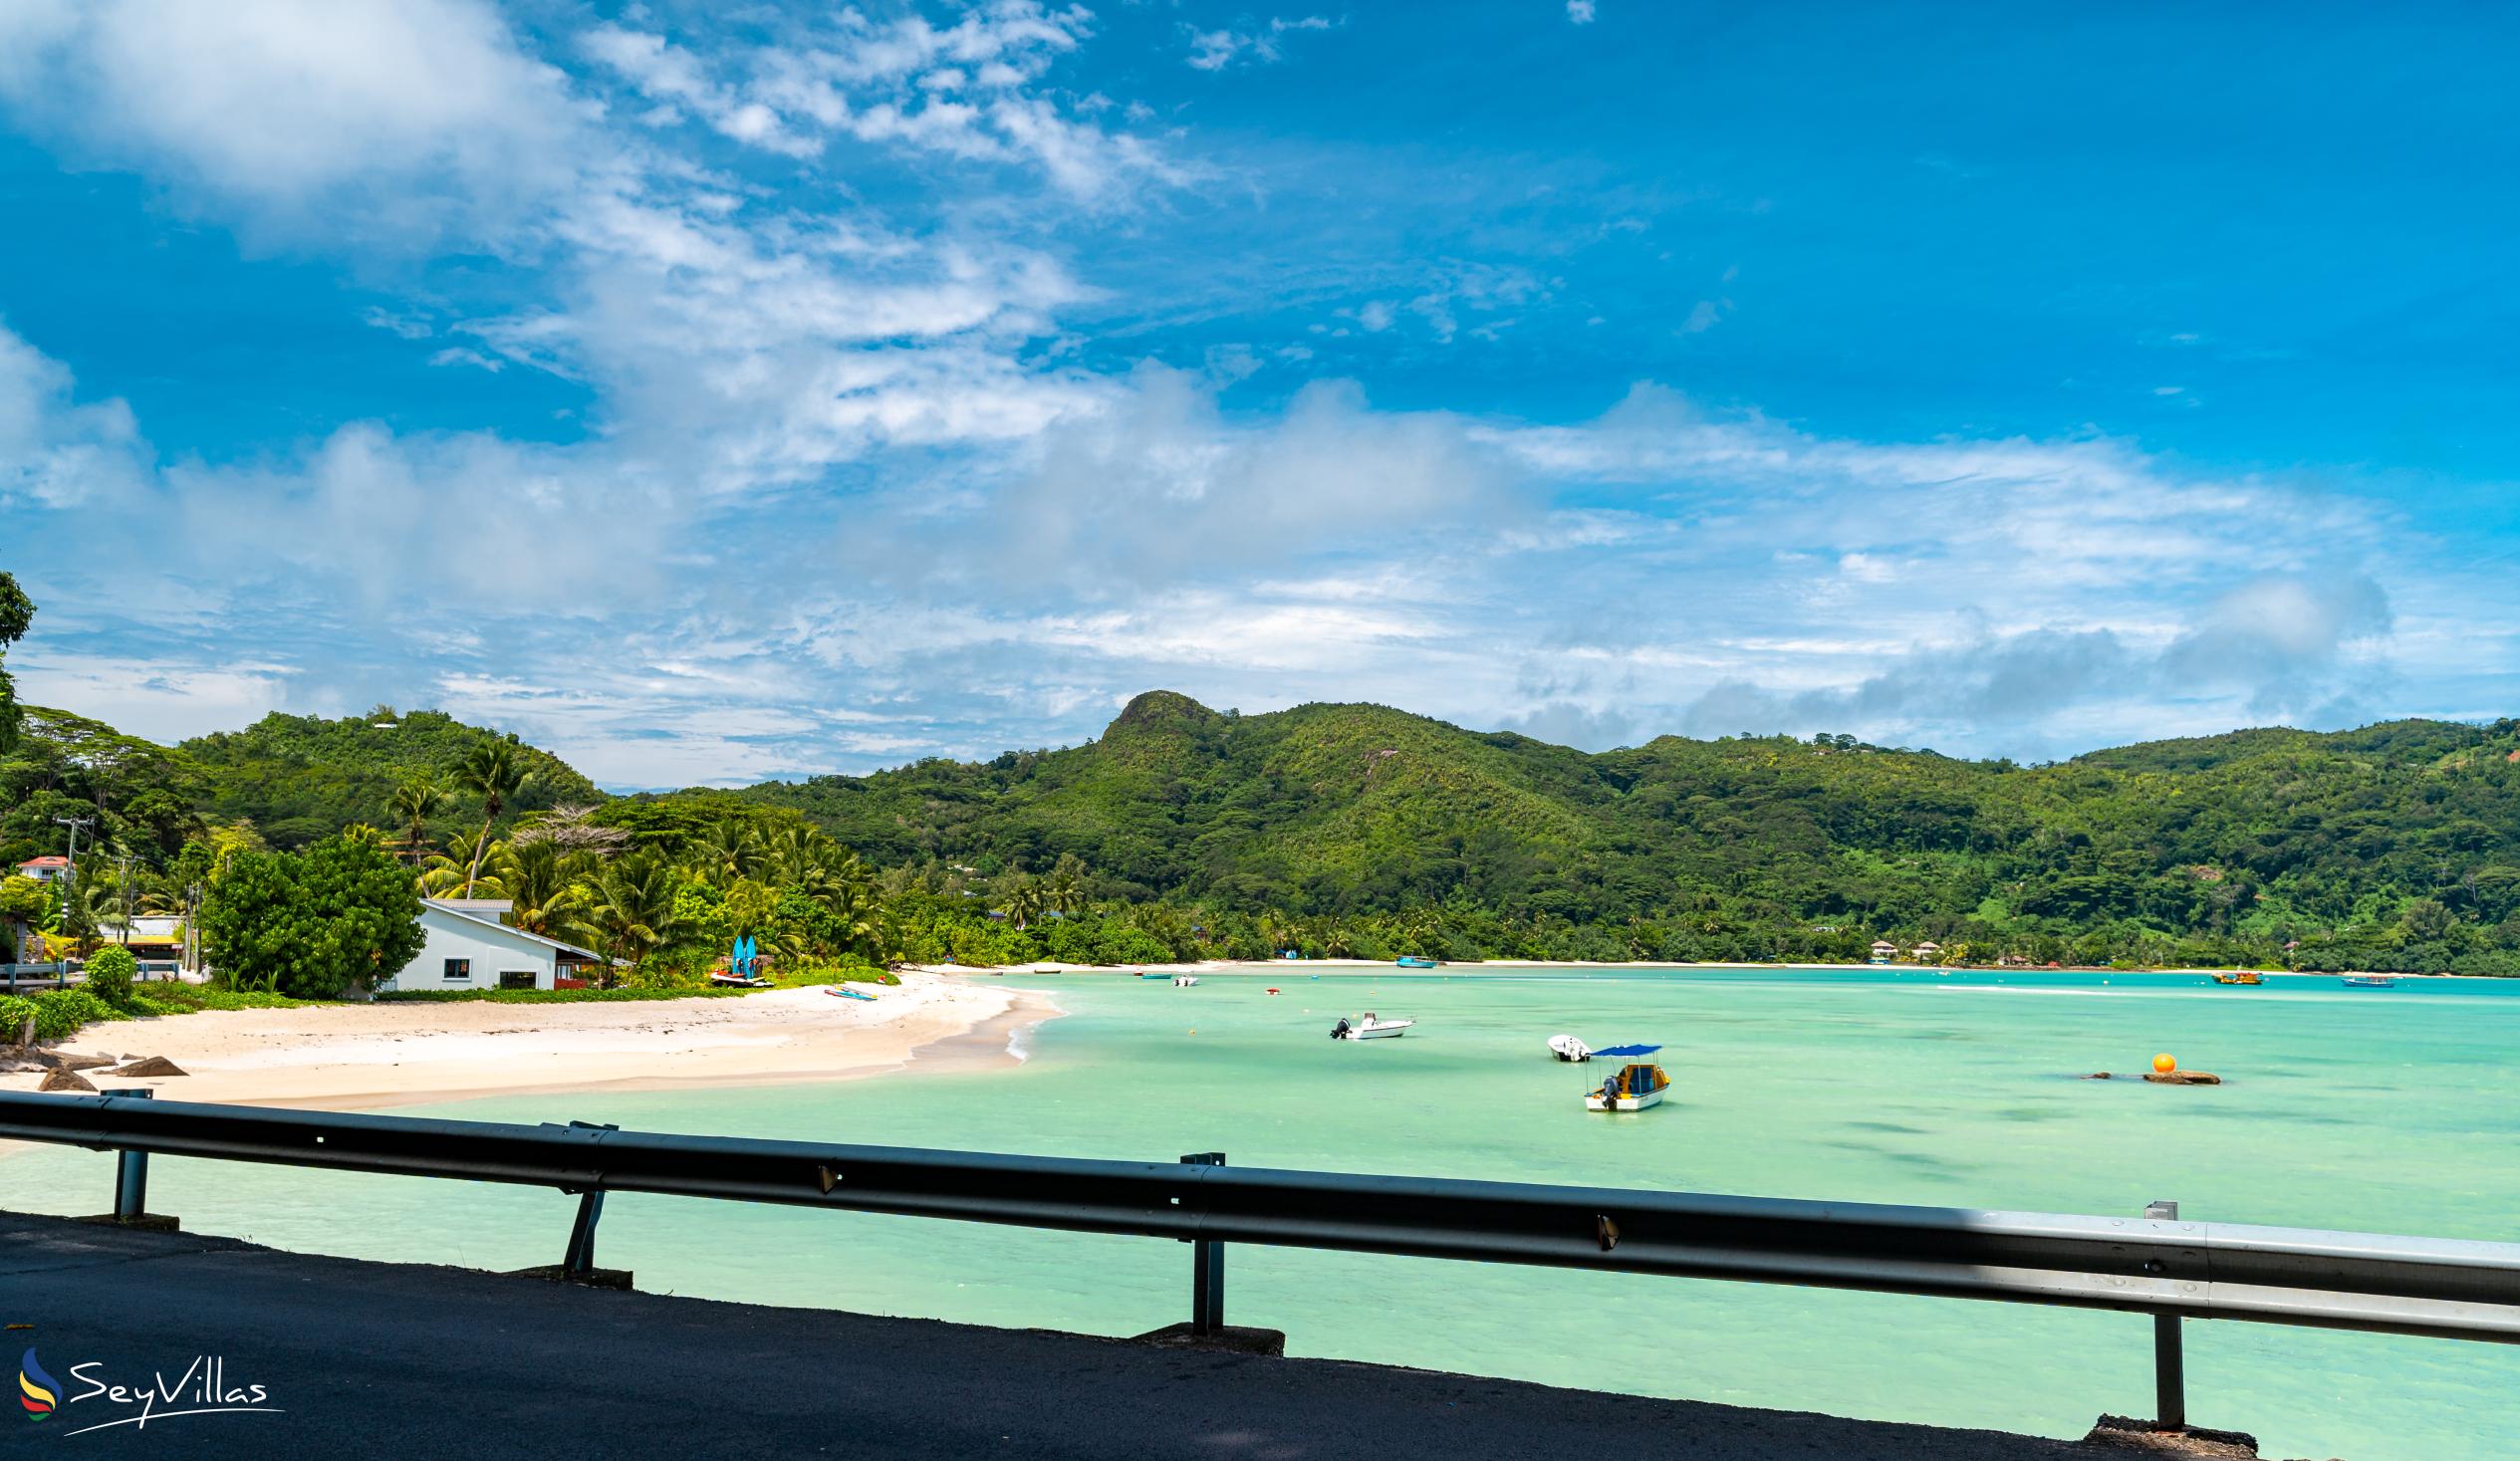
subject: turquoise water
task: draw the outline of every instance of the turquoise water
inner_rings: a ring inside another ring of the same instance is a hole
[[[2163,1197],[2194,1218],[2509,1240],[2520,1208],[2520,1077],[2508,1059],[2520,1034],[2520,981],[2421,981],[2361,993],[2322,980],[2217,989],[2200,976],[1865,971],[1608,971],[1409,978],[1287,972],[1208,979],[1195,989],[1108,976],[1022,977],[1072,1012],[1034,1032],[1024,1066],[770,1089],[507,1098],[425,1108],[431,1113],[497,1120],[591,1119],[658,1129],[1150,1159],[1220,1148],[1236,1163],[2129,1215]],[[1793,1409],[2076,1436],[2102,1411],[2149,1412],[2149,1323],[2141,1316],[1235,1247],[1229,1252],[1228,1318],[1286,1330],[1291,1350]],[[653,1291],[1115,1334],[1139,1333],[1187,1317],[1189,1258],[1180,1244],[626,1196],[608,1206],[600,1254]],[[2268,1454],[2439,1460],[2509,1456],[2520,1356],[2492,1345],[2194,1322],[2187,1327],[2191,1418],[2260,1434]],[[202,1229],[309,1251],[503,1268],[557,1260],[573,1201],[556,1193],[161,1159],[152,1170],[152,1205]],[[1548,1060],[1543,1040],[1563,1029],[1599,1045],[1657,1041],[1676,1086],[1661,1110],[1622,1117],[1581,1110],[1587,1072]],[[111,1189],[107,1157],[46,1149],[0,1163],[0,1203],[57,1211],[95,1211]],[[2140,1072],[2158,1050],[2231,1083],[2208,1090],[2075,1080],[2092,1071]],[[1324,1038],[1333,1017],[1371,1010],[1421,1021],[1406,1039],[1353,1045]],[[1668,1336],[1662,1348],[1606,1364],[1592,1339],[1641,1326]]]

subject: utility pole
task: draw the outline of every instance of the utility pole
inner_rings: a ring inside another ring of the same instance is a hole
[[[92,817],[57,817],[52,819],[55,823],[67,826],[70,830],[67,859],[66,877],[75,881],[77,849],[80,827],[94,827],[96,819]]]
[[[126,851],[119,855],[119,892],[122,909],[121,934],[120,942],[127,948],[132,924],[132,887],[130,873],[132,855]]]

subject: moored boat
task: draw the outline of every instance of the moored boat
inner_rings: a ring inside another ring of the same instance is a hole
[[[2222,985],[2247,986],[2257,986],[2263,983],[2261,974],[2251,971],[2243,971],[2238,973],[2228,974],[2218,974],[2211,976],[2214,983]]]
[[[2394,979],[2385,976],[2365,975],[2349,975],[2342,978],[2342,985],[2347,988],[2386,989],[2396,987]]]
[[[1353,1023],[1344,1017],[1339,1020],[1331,1033],[1333,1039],[1354,1041],[1399,1037],[1413,1025],[1414,1021],[1406,1019],[1387,1021],[1381,1020],[1376,1014],[1369,1012],[1360,1021]]]
[[[1588,1045],[1573,1034],[1562,1033],[1550,1037],[1546,1045],[1558,1061],[1568,1063],[1581,1063],[1591,1060],[1593,1053]]]
[[[1182,974],[1174,976],[1172,980],[1174,987],[1193,987],[1199,984],[1199,979],[1193,975]]]
[[[1437,967],[1438,960],[1417,956],[1401,956],[1395,962],[1398,968],[1423,969]]]
[[[1586,1095],[1586,1105],[1589,1110],[1639,1111],[1659,1104],[1671,1083],[1657,1064],[1636,1063],[1625,1066],[1621,1072]]]

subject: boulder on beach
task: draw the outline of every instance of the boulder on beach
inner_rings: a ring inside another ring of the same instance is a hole
[[[58,1068],[67,1071],[81,1071],[107,1068],[117,1064],[117,1060],[109,1056],[98,1056],[69,1053],[60,1053],[55,1058]]]
[[[2175,1070],[2168,1072],[2154,1072],[2145,1074],[2143,1078],[2147,1083],[2177,1086],[2217,1086],[2222,1084],[2220,1076],[2203,1072]]]
[[[41,1092],[95,1093],[97,1089],[89,1080],[73,1071],[65,1069],[57,1069],[48,1073],[37,1089]]]
[[[128,1064],[103,1074],[125,1079],[145,1078],[183,1077],[189,1074],[164,1057],[152,1056],[133,1060]]]

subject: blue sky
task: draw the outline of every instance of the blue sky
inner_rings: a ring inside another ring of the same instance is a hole
[[[27,695],[170,739],[288,711],[430,705],[526,733],[617,788],[741,781],[1085,740],[1134,691],[1162,685],[1243,710],[1359,698],[1598,748],[1669,732],[1820,731],[2024,760],[2236,725],[2512,712],[2516,330],[2513,17],[2485,8],[2171,7],[1701,6],[1615,0],[1276,8],[1194,3],[623,7],[520,0],[12,0],[0,20],[0,556],[42,606],[12,663]]]

